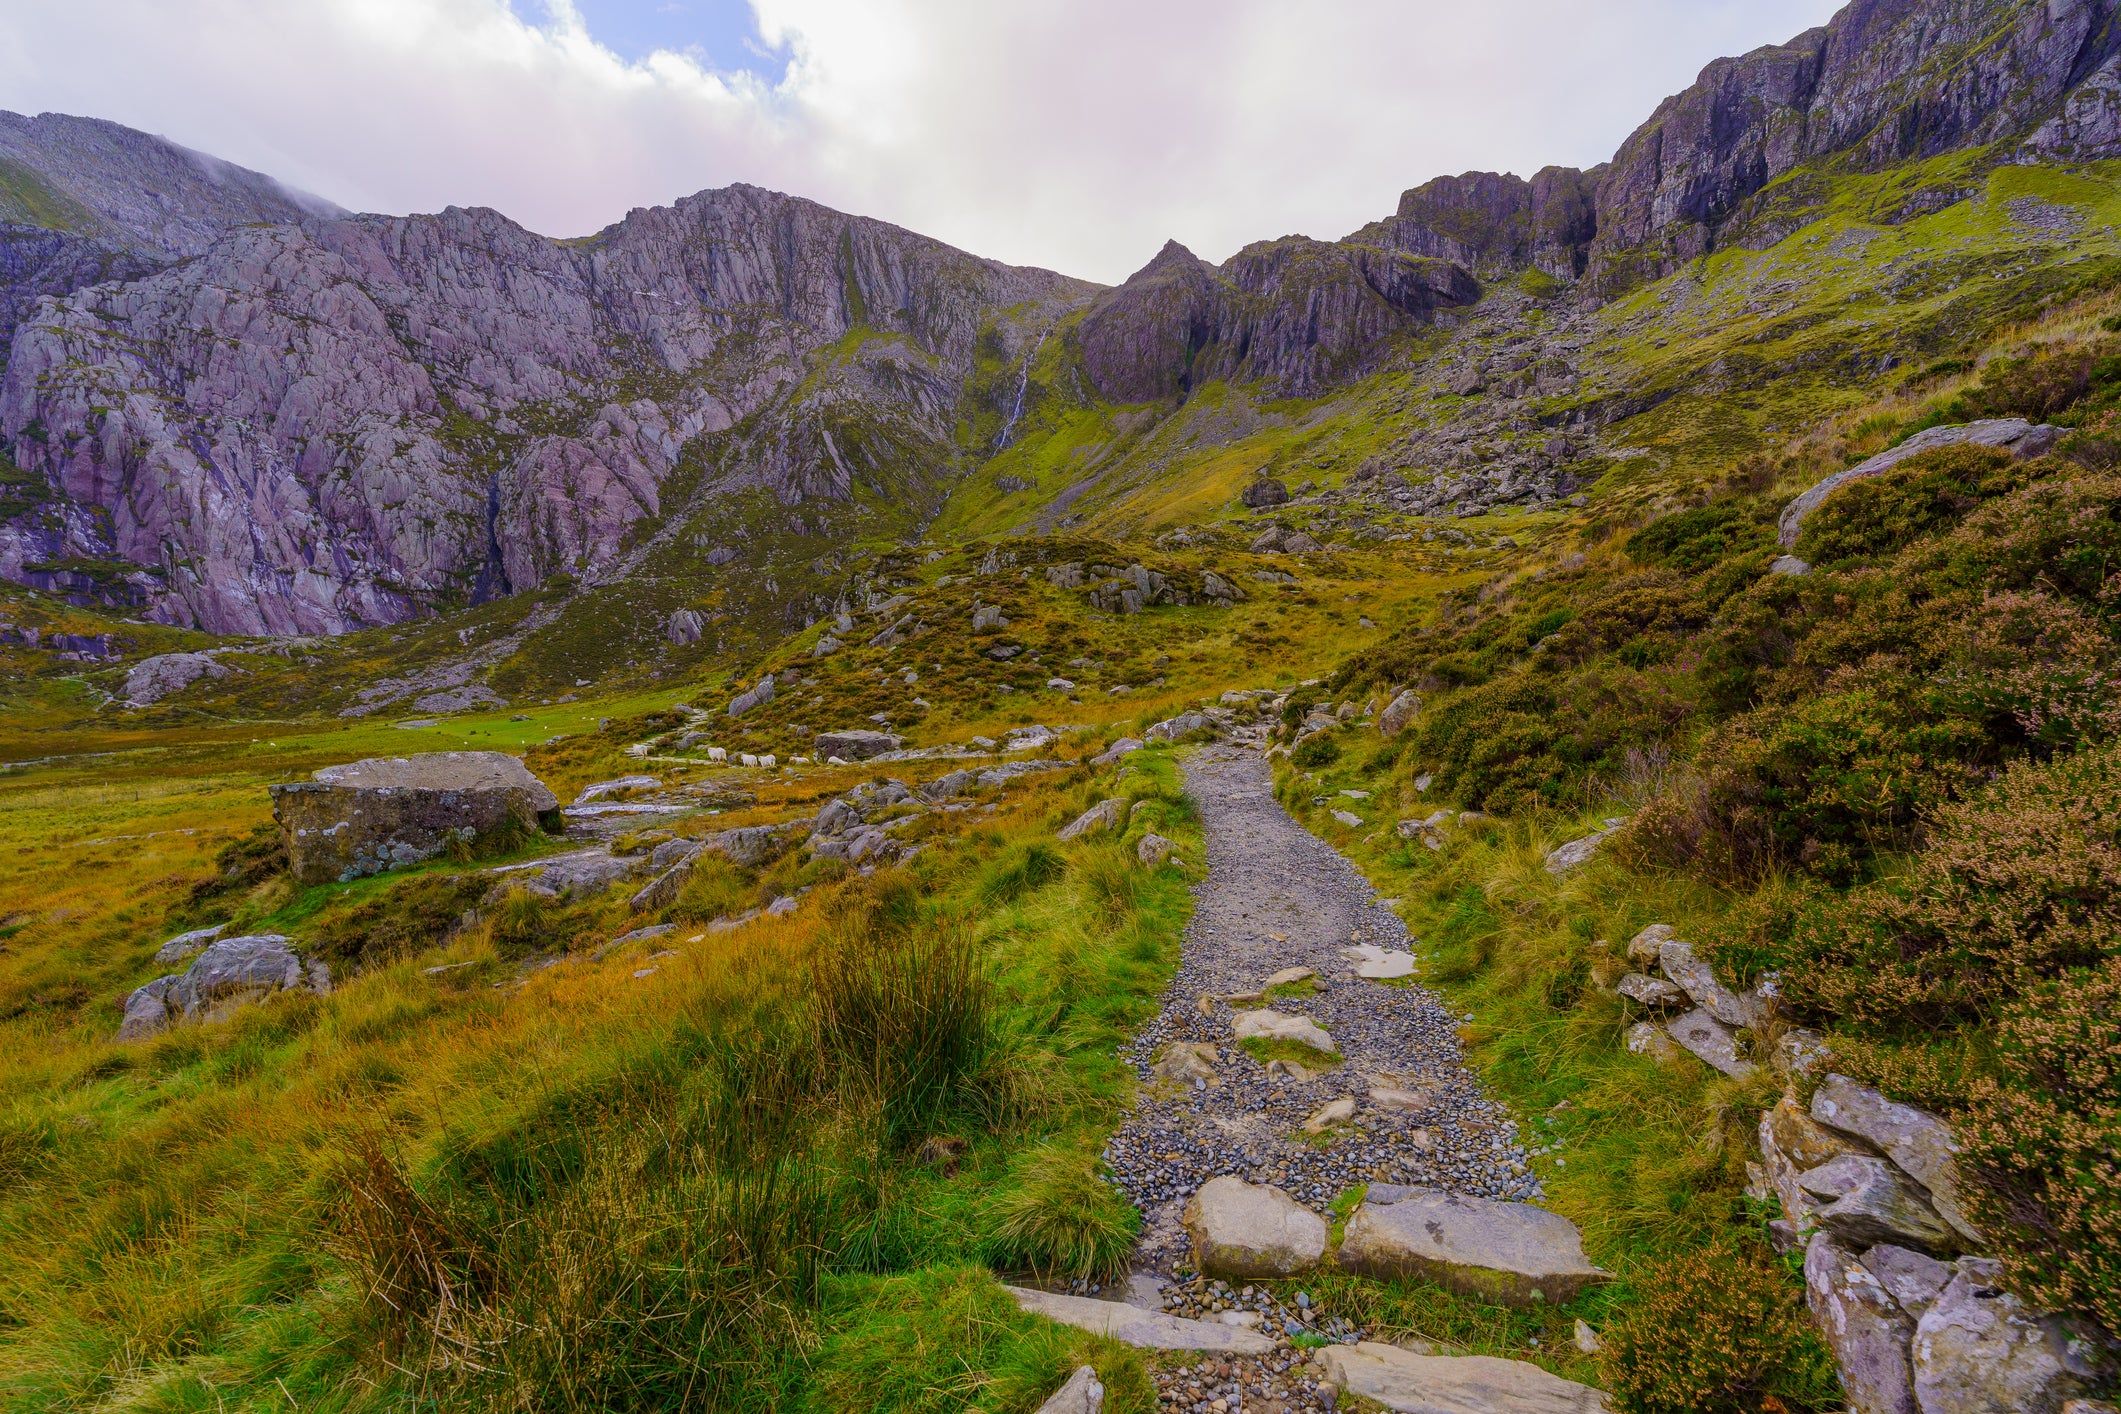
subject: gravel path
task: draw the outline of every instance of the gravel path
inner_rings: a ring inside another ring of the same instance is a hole
[[[1523,1200],[1540,1195],[1512,1121],[1502,1108],[1484,1099],[1455,1037],[1460,1019],[1420,985],[1359,980],[1346,949],[1357,943],[1418,951],[1400,920],[1349,861],[1293,820],[1273,796],[1271,771],[1256,744],[1239,741],[1207,747],[1187,765],[1188,789],[1200,805],[1207,832],[1208,874],[1196,888],[1197,910],[1184,938],[1181,964],[1162,1011],[1126,1053],[1144,1080],[1141,1098],[1105,1151],[1116,1181],[1146,1216],[1134,1266],[1144,1278],[1189,1277],[1189,1250],[1178,1220],[1185,1199],[1210,1178],[1225,1174],[1276,1186],[1321,1213],[1346,1187],[1368,1181],[1418,1184],[1487,1197]],[[1268,1001],[1280,1013],[1306,1016],[1329,1032],[1345,1062],[1307,1081],[1275,1074],[1236,1045],[1227,995],[1255,993],[1271,974],[1297,965],[1317,970],[1316,994]],[[1167,1042],[1209,1042],[1219,1047],[1214,1080],[1190,1084],[1157,1076],[1152,1068]],[[1356,1103],[1353,1117],[1322,1136],[1304,1135],[1302,1124],[1328,1102],[1344,1097]],[[1373,1088],[1415,1092],[1428,1100],[1421,1108],[1392,1108],[1372,1098]],[[1161,1304],[1193,1303],[1174,1285]]]

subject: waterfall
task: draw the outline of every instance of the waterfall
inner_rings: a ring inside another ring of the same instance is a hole
[[[1010,414],[1006,420],[997,443],[997,451],[1006,447],[1015,426],[1021,417],[1028,386],[1029,369],[1050,333],[1050,325],[1027,355],[1020,371],[1019,385]]]

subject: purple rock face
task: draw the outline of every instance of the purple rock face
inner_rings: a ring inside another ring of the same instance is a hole
[[[970,370],[976,332],[995,308],[1088,292],[1072,280],[986,262],[896,228],[740,186],[635,214],[586,243],[560,245],[481,209],[402,219],[367,217],[233,230],[197,259],[136,282],[95,286],[36,316],[17,335],[0,390],[0,435],[82,515],[39,538],[0,535],[0,573],[19,580],[26,564],[67,554],[131,560],[155,572],[145,589],[152,618],[230,632],[329,632],[405,619],[454,588],[525,588],[562,569],[593,578],[615,564],[626,529],[660,512],[659,490],[685,442],[755,411],[804,373],[803,354],[862,326],[888,336],[857,372],[884,360],[941,369],[940,387],[915,387],[912,400],[948,408]],[[847,494],[848,467],[822,446],[777,490],[786,501]],[[653,382],[656,398],[630,396],[627,388]]]

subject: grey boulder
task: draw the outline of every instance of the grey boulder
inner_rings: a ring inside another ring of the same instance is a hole
[[[2089,1392],[2100,1371],[2059,1318],[2030,1312],[2019,1298],[1999,1288],[2000,1265],[1991,1261],[1968,1260],[1917,1324],[1912,1349],[1916,1401],[1922,1414],[2057,1414],[2067,1400]]]
[[[1084,1365],[1075,1370],[1068,1380],[1038,1408],[1035,1414],[1101,1414],[1104,1403],[1104,1389],[1093,1366]]]
[[[1818,1226],[1857,1248],[1877,1243],[1947,1251],[1956,1245],[1956,1234],[1937,1214],[1919,1187],[1890,1162],[1873,1156],[1851,1153],[1800,1174],[1798,1184],[1817,1204]]]
[[[1381,735],[1388,738],[1396,736],[1404,729],[1421,707],[1421,700],[1418,694],[1410,689],[1396,695],[1386,707],[1378,720],[1378,729]]]
[[[1181,1221],[1191,1240],[1197,1269],[1206,1276],[1229,1279],[1286,1277],[1315,1267],[1324,1255],[1329,1234],[1326,1221],[1275,1187],[1251,1184],[1227,1175],[1209,1180],[1184,1204]]]
[[[865,729],[820,733],[814,740],[814,753],[821,758],[838,757],[845,761],[863,760],[901,749],[904,738],[893,734]]]
[[[225,931],[229,925],[225,923],[182,933],[173,937],[161,945],[153,957],[156,962],[169,963],[181,961],[199,952]]]
[[[376,758],[317,770],[312,781],[269,787],[296,881],[305,884],[343,882],[429,859],[459,841],[467,843],[510,827],[533,831],[559,827],[558,798],[515,757],[501,752],[445,752],[402,758]]]
[[[1814,1094],[1810,1113],[1823,1125],[1862,1140],[1883,1153],[1925,1188],[1935,1209],[1970,1246],[1986,1241],[1964,1212],[1956,1168],[1958,1146],[1948,1125],[1934,1114],[1890,1100],[1881,1093],[1844,1076],[1829,1074]]]
[[[1044,1316],[1059,1323],[1107,1337],[1134,1348],[1258,1355],[1273,1352],[1275,1341],[1246,1327],[1180,1318],[1122,1303],[1012,1287],[1004,1287],[1024,1311]]]
[[[1698,1007],[1667,1024],[1667,1029],[1672,1039],[1705,1063],[1724,1074],[1740,1078],[1751,1074],[1755,1068],[1753,1064],[1739,1055],[1735,1032],[1704,1009]]]
[[[1114,831],[1124,826],[1126,803],[1114,797],[1091,807],[1057,832],[1057,838],[1064,841],[1072,840],[1088,833]]]
[[[136,664],[128,671],[122,691],[127,705],[135,707],[148,706],[181,692],[203,678],[219,679],[229,676],[234,670],[219,663],[209,653],[170,653],[147,658]]]
[[[1172,741],[1190,732],[1215,725],[1212,720],[1200,712],[1187,712],[1157,723],[1146,729],[1145,736],[1149,741]]]
[[[1785,550],[1796,547],[1804,520],[1817,506],[1850,484],[1879,476],[1917,454],[1942,447],[1967,444],[2008,449],[2020,459],[2048,452],[2063,433],[2063,429],[2042,425],[2037,427],[2020,418],[2005,418],[1927,429],[1854,467],[1828,476],[1791,501],[1778,520],[1778,541]]]
[[[1590,1285],[1610,1281],[1610,1274],[1587,1261],[1577,1227],[1562,1216],[1526,1204],[1499,1202],[1431,1189],[1386,1205],[1363,1203],[1348,1222],[1339,1255],[1341,1266],[1359,1274],[1384,1278],[1417,1277],[1432,1280],[1464,1295],[1508,1305],[1568,1302]]]
[[[306,963],[281,935],[264,934],[224,939],[209,945],[185,973],[159,978],[135,990],[128,998],[118,1040],[137,1040],[181,1023],[220,1019],[242,1006],[259,1001],[277,992],[306,988],[322,993],[330,989],[329,971],[320,963]]]
[[[1917,1414],[1909,1349],[1916,1325],[1863,1262],[1824,1231],[1813,1236],[1805,1252],[1804,1266],[1807,1300],[1817,1326],[1836,1358],[1844,1391],[1854,1414]]]

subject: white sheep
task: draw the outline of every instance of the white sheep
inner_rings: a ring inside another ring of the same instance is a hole
[[[778,764],[776,755],[771,753],[762,755],[758,759],[758,764],[762,767],[768,769],[775,769]]]
[[[740,764],[747,768],[755,768],[760,764],[759,759],[756,755],[749,753],[740,753]]]
[[[727,754],[726,749],[719,747],[710,747],[707,751],[707,758],[711,763],[722,764],[727,764]]]

